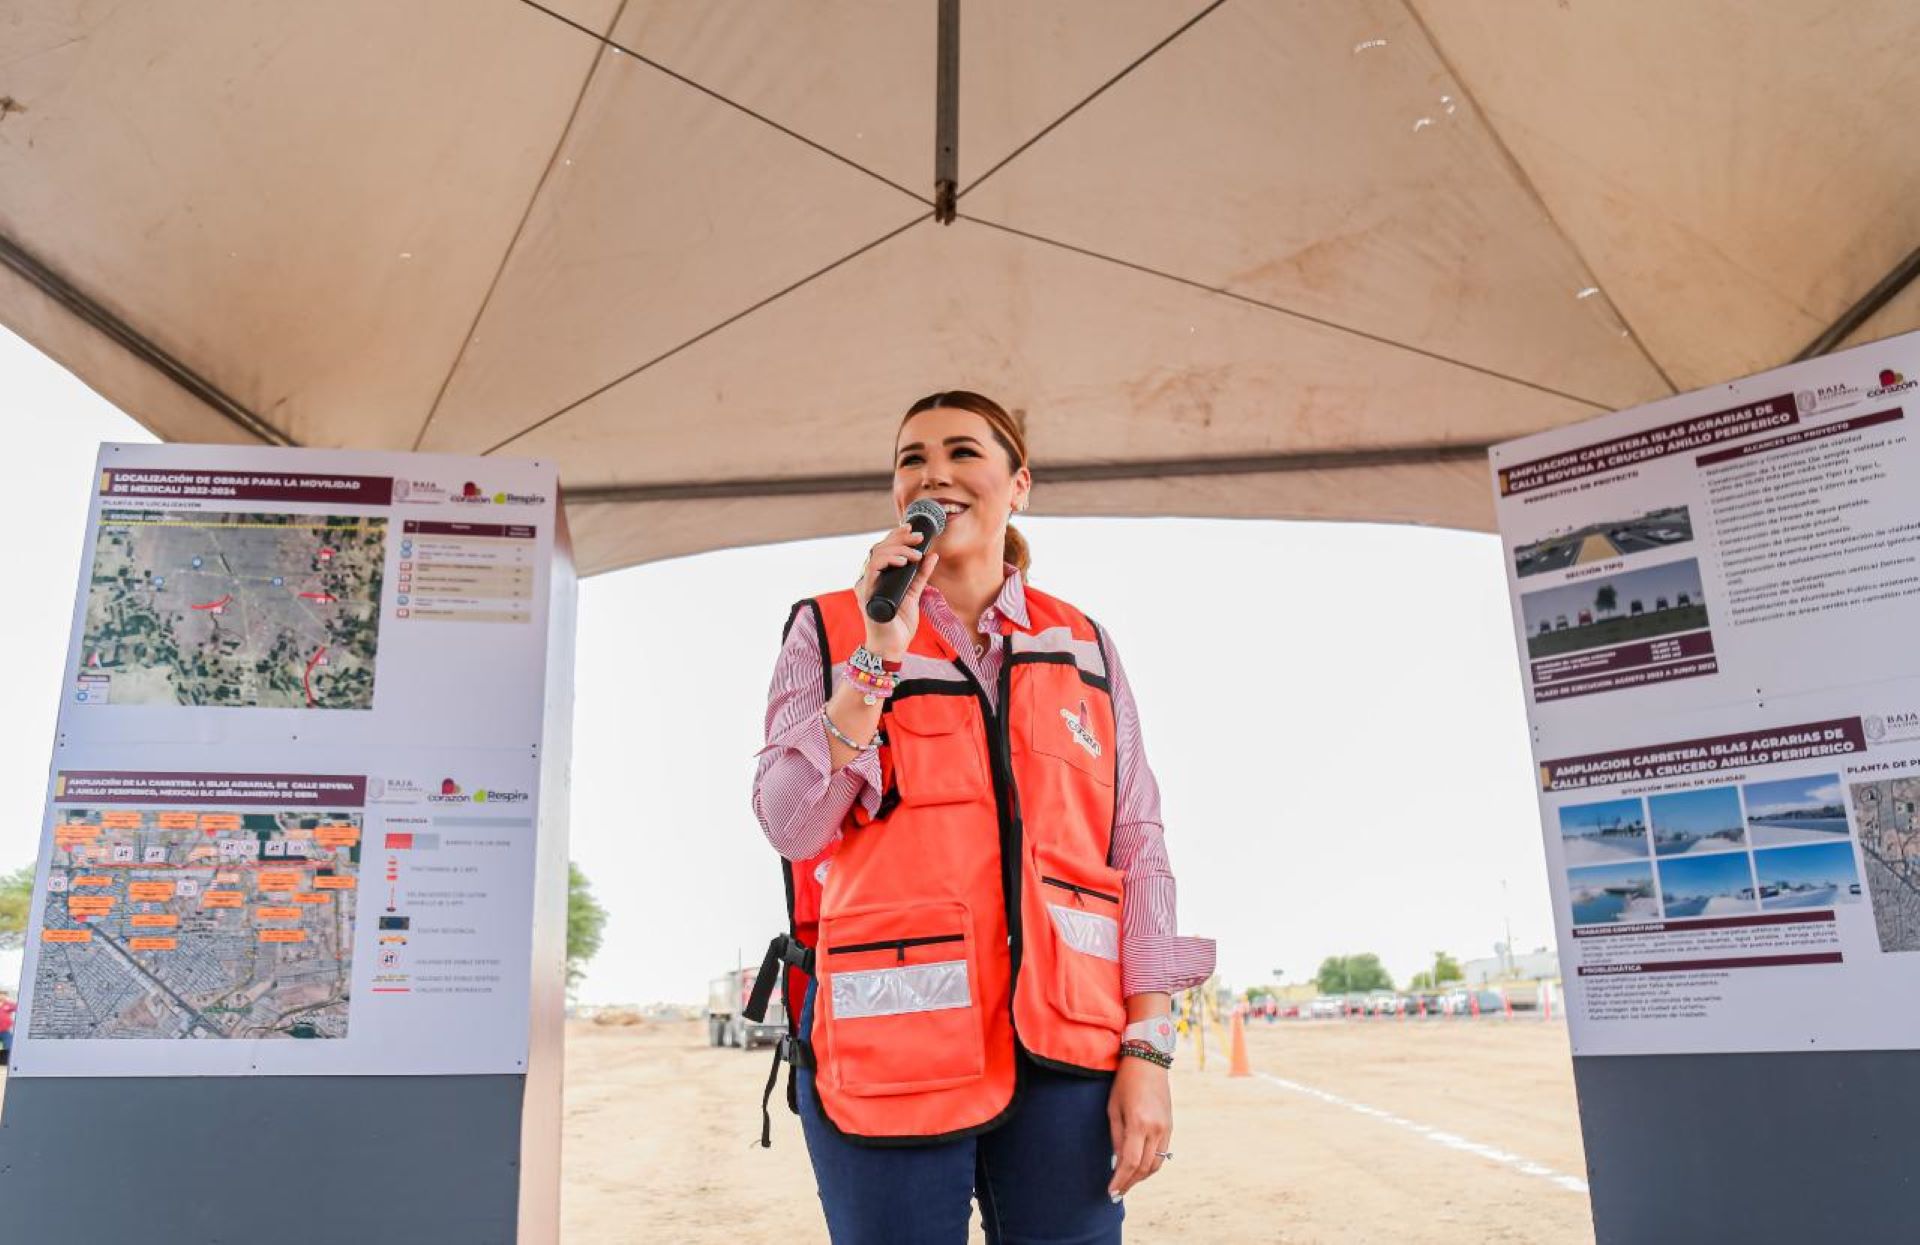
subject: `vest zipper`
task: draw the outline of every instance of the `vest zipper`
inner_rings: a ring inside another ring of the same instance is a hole
[[[1044,875],[1041,879],[1043,884],[1054,886],[1073,892],[1077,899],[1081,896],[1090,896],[1114,904],[1120,903],[1120,897]]]
[[[965,935],[959,934],[944,935],[882,940],[827,948],[827,954],[859,953],[892,949],[896,951],[897,962],[905,963],[905,951],[907,947],[929,945],[963,941]]]

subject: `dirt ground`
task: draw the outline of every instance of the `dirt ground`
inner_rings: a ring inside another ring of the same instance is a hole
[[[1174,1069],[1176,1160],[1127,1198],[1129,1242],[1431,1243],[1435,1245],[1571,1245],[1593,1241],[1587,1197],[1569,1184],[1585,1176],[1565,1028],[1528,1019],[1258,1023],[1247,1031],[1252,1078],[1230,1078],[1224,1046],[1209,1051],[1204,1071],[1189,1041]],[[764,1241],[825,1242],[826,1236],[797,1122],[776,1095],[772,1150],[758,1148],[758,1106],[770,1053],[709,1048],[701,1022],[606,1028],[577,1022],[568,1031],[563,1238],[566,1245],[620,1245],[637,1240],[722,1245]]]
[[[1258,1023],[1248,1031],[1252,1079],[1229,1078],[1224,1047],[1210,1051],[1203,1072],[1189,1043],[1175,1068],[1175,1161],[1128,1197],[1127,1235],[1130,1242],[1430,1242],[1436,1245],[1570,1245],[1593,1240],[1587,1198],[1567,1184],[1585,1176],[1564,1026],[1527,1020],[1392,1021]],[[569,1031],[563,1237],[567,1245],[605,1245],[636,1240],[825,1242],[826,1237],[797,1121],[776,1096],[773,1149],[758,1148],[759,1104],[769,1053],[710,1048],[698,1023],[611,1029],[576,1023]]]

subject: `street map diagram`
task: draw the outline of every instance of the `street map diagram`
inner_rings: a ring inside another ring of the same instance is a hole
[[[76,695],[81,703],[364,709],[372,706],[385,547],[384,517],[162,511],[113,509],[102,513],[93,561]]]
[[[198,1039],[343,1038],[347,1034],[361,830],[359,814],[63,808],[49,872],[29,1034],[35,1039]]]
[[[1920,950],[1920,779],[1896,779],[1852,785],[1852,800],[1881,949],[1885,952]]]

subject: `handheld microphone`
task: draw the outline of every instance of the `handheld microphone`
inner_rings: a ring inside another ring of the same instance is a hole
[[[905,565],[885,568],[876,577],[874,587],[865,607],[866,614],[873,622],[888,623],[895,617],[906,591],[919,568],[919,562],[909,560]],[[905,523],[924,537],[918,549],[924,554],[946,527],[946,512],[940,504],[928,498],[921,498],[910,504],[904,515]]]

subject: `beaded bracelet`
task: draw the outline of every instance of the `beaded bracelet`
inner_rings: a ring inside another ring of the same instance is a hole
[[[829,734],[836,740],[856,753],[872,750],[881,742],[882,734],[877,728],[872,739],[864,746],[847,735],[834,723],[827,708],[823,705],[820,716]]]
[[[892,696],[899,682],[896,676],[884,673],[876,674],[849,663],[846,670],[849,681],[860,687],[864,704],[873,705]]]
[[[1131,1056],[1143,1059],[1164,1069],[1170,1069],[1174,1058],[1157,1050],[1147,1043],[1135,1039],[1123,1042],[1119,1053],[1124,1056]]]

